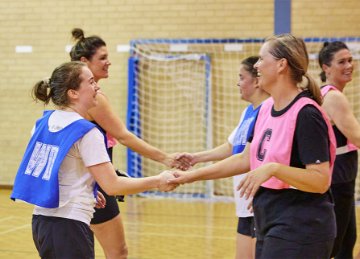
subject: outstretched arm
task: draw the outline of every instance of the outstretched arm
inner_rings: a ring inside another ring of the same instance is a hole
[[[177,172],[179,171],[174,172],[176,179],[169,180],[169,183],[174,183],[178,184],[189,183],[196,181],[203,180],[217,179],[224,178],[248,172],[250,170],[249,149],[249,143],[243,152],[229,157],[214,164],[194,170],[187,172]]]
[[[105,131],[118,140],[121,144],[126,146],[143,156],[159,162],[169,167],[173,167],[177,165],[178,162],[175,161],[174,157],[169,155],[157,148],[147,143],[141,139],[136,136],[128,130],[124,124],[112,109],[106,96],[101,93],[97,95],[98,105],[87,112],[90,116],[89,120],[95,120]]]
[[[183,160],[187,160],[190,165],[192,166],[198,163],[203,162],[215,161],[222,160],[232,155],[232,145],[228,142],[227,142],[223,144],[210,150],[206,150],[201,152],[191,153],[183,152],[185,153],[179,153],[176,157],[176,159],[180,161]]]
[[[154,189],[158,189],[161,191],[169,191],[175,188],[178,185],[175,183],[168,183],[168,180],[175,177],[167,171],[165,171],[160,174],[159,175],[141,178],[136,178],[118,177],[115,172],[114,168],[110,162],[105,162],[107,163],[103,163],[88,167],[89,172],[92,174],[96,181],[101,187],[108,195],[124,195],[140,193],[146,191]]]

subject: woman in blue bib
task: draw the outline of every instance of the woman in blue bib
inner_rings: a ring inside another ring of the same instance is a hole
[[[51,101],[57,106],[57,110],[45,111],[43,117],[37,120],[33,133],[17,173],[11,198],[15,200],[21,200],[35,205],[32,222],[33,240],[41,258],[94,258],[94,243],[93,234],[89,227],[96,203],[97,187],[98,183],[105,192],[111,195],[136,193],[155,188],[165,191],[172,189],[165,181],[172,175],[165,172],[160,175],[141,179],[117,177],[105,147],[104,136],[94,124],[84,119],[89,109],[97,105],[97,96],[99,88],[90,69],[83,62],[68,62],[56,68],[49,79],[40,81],[33,88],[33,98],[47,104]],[[103,196],[99,195],[97,207],[102,208],[106,205]]]
[[[262,90],[258,84],[257,71],[254,67],[259,58],[258,56],[250,56],[242,61],[240,67],[238,85],[241,95],[241,99],[250,103],[244,110],[241,115],[240,120],[237,126],[232,132],[225,143],[209,150],[193,153],[185,153],[179,154],[179,157],[185,157],[193,165],[202,162],[216,161],[224,159],[232,155],[243,152],[249,138],[252,134],[259,110],[263,101],[269,97],[269,94]],[[239,193],[236,188],[240,182],[245,176],[245,175],[237,175],[233,177],[234,193],[236,208],[236,214],[238,218],[236,241],[236,252],[235,259],[248,258],[254,258],[255,249],[255,235],[254,218],[253,214],[248,208],[251,201],[244,198],[240,198]]]

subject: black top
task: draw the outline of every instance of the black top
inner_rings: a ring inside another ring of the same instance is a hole
[[[337,155],[336,158],[334,167],[333,174],[332,184],[344,183],[352,181],[356,179],[358,168],[358,154],[357,150],[343,154]],[[333,129],[336,137],[337,147],[341,147],[347,145],[347,139],[334,124]]]
[[[254,198],[253,205],[255,217],[257,234],[257,238],[261,240],[266,236],[271,236],[280,238],[305,244],[330,240],[335,237],[336,232],[333,204],[329,193],[321,194],[306,192],[295,189],[288,189],[276,190],[260,187]],[[306,105],[298,113],[291,155],[290,166],[301,168],[305,168],[305,164],[321,163],[319,162],[329,161],[329,142],[327,125],[320,111],[315,107],[311,105]],[[311,93],[304,91],[297,96],[287,107],[280,111],[272,110],[271,116],[279,116],[283,114],[300,98],[305,96],[309,97]]]
[[[333,173],[332,180],[332,184],[344,183],[352,181],[356,179],[358,168],[358,153],[356,150],[347,153],[336,156]],[[333,125],[333,129],[335,134],[336,139],[337,147],[341,147],[347,145],[348,140],[336,126],[337,125]],[[327,86],[325,85],[320,88]]]
[[[106,131],[95,121],[90,121],[97,126],[97,127],[101,132],[102,133],[103,133],[106,145],[107,152],[112,163],[113,157],[113,148],[111,147],[109,148],[107,144],[107,142]]]

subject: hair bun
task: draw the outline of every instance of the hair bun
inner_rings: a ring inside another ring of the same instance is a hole
[[[72,35],[75,40],[79,40],[79,41],[84,39],[85,38],[84,33],[84,31],[82,29],[78,28],[74,28],[71,33],[72,33]]]

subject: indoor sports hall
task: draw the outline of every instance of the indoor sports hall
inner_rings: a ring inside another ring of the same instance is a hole
[[[180,152],[197,152],[213,148],[225,142],[238,122],[242,111],[248,104],[240,98],[238,84],[240,61],[247,57],[258,54],[265,38],[274,34],[289,33],[304,39],[309,55],[309,72],[320,86],[318,54],[324,42],[344,41],[351,51],[354,68],[352,78],[344,91],[356,118],[360,122],[360,2],[356,0],[256,0],[102,0],[55,1],[45,0],[1,0],[0,5],[0,70],[1,80],[0,111],[1,120],[0,135],[0,259],[40,258],[33,242],[31,219],[34,205],[18,202],[13,202],[10,197],[15,177],[31,134],[34,123],[48,107],[34,101],[31,95],[31,88],[37,80],[49,77],[54,68],[64,62],[70,61],[69,53],[74,44],[71,35],[72,28],[82,28],[87,36],[96,35],[105,40],[111,64],[108,77],[100,82],[101,91],[106,94],[115,112],[131,132],[148,143],[170,154]],[[202,181],[182,185],[170,192],[150,191],[135,195],[125,196],[125,202],[118,202],[123,223],[129,259],[235,259],[237,217],[235,211],[232,177],[225,179]],[[124,145],[118,144],[113,149],[113,166],[135,178],[157,175],[168,168],[131,150]],[[95,258],[106,258],[100,243],[95,239]],[[360,180],[357,176],[355,198],[360,205]],[[354,250],[354,258],[360,258],[360,240],[358,237]],[[356,206],[356,217],[358,233],[360,228],[360,207]],[[194,167],[199,168],[211,163],[200,163]]]

